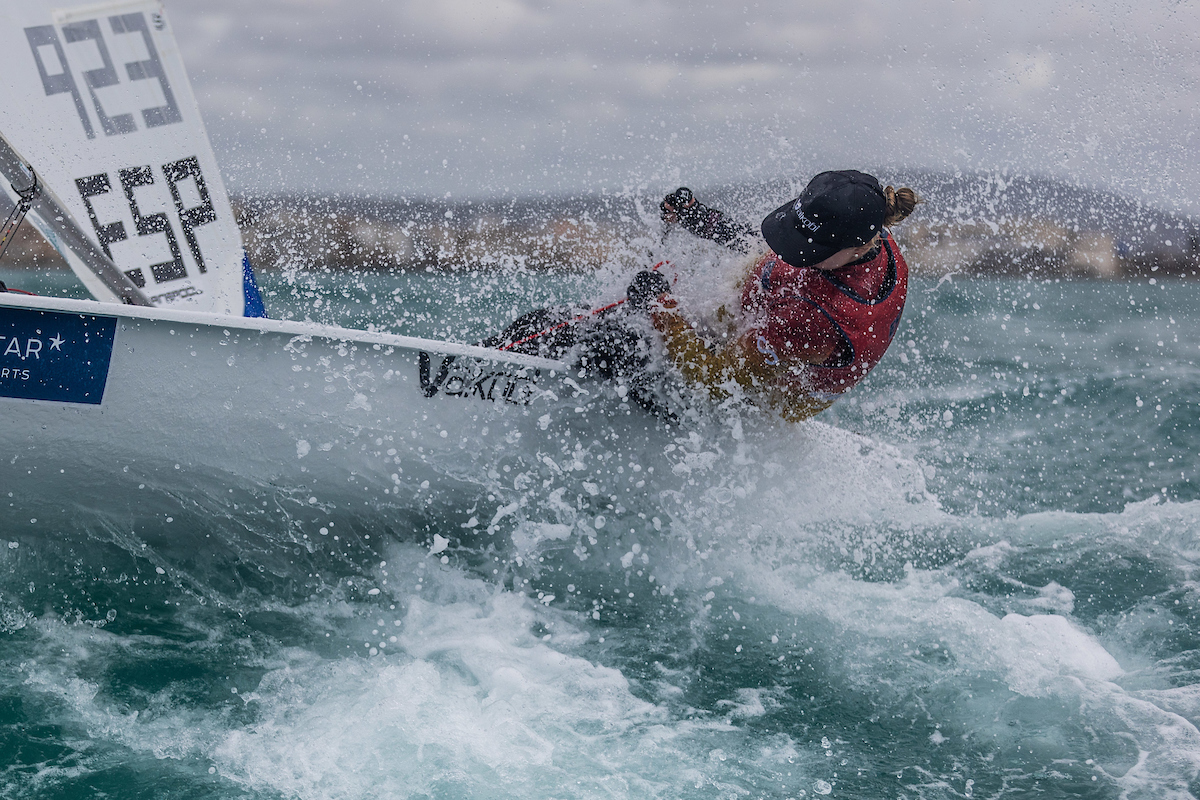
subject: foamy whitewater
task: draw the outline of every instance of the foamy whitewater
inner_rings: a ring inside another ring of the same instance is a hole
[[[985,281],[954,279],[914,283],[897,342],[867,382],[817,421],[791,426],[732,404],[668,425],[598,387],[538,420],[544,438],[461,442],[462,459],[417,465],[381,440],[361,451],[362,466],[394,465],[396,491],[366,481],[280,487],[228,469],[201,473],[142,463],[137,477],[71,459],[33,476],[0,457],[0,761],[0,798],[239,798],[1188,798],[1200,794],[1200,583],[1200,493],[1195,462],[1200,443],[1200,284],[1172,282]],[[607,275],[266,273],[262,279],[271,314],[473,342],[540,304],[610,298],[632,271],[615,267]],[[723,255],[680,244],[681,294],[720,296]],[[5,272],[8,284],[60,294],[71,279]],[[297,456],[318,464],[322,442],[298,443]],[[431,474],[429,486],[409,485],[409,474]]]

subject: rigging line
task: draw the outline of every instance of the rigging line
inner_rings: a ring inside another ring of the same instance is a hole
[[[604,306],[579,315],[571,319],[567,320],[496,349],[507,351],[515,347],[546,335],[567,326],[612,309],[626,302],[627,298],[619,300]]]
[[[23,189],[18,189],[15,184],[10,184],[19,199],[10,212],[0,232],[0,259],[4,255],[15,234],[31,207],[40,187],[36,172],[30,166],[26,165],[31,177],[31,184]]]

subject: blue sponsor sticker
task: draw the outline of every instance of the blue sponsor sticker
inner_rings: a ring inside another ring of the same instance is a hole
[[[99,405],[103,400],[115,337],[116,318],[7,307],[0,306],[0,397]]]

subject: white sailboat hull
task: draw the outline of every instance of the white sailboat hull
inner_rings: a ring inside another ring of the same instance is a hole
[[[260,485],[340,487],[354,481],[376,493],[414,494],[462,476],[477,481],[522,437],[536,437],[545,427],[543,416],[581,390],[560,362],[469,346],[309,324],[6,294],[0,296],[0,491],[46,495],[47,482],[61,483],[65,501],[102,505],[114,482],[150,480],[168,486],[201,474],[235,482],[241,477]]]

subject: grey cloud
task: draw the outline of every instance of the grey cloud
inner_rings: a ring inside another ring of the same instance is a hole
[[[819,2],[703,3],[621,0],[600,3],[455,0],[448,2],[195,2],[169,3],[169,11],[215,141],[235,187],[256,190],[330,189],[434,195],[653,187],[679,174],[695,185],[800,176],[828,165],[1018,170],[1055,175],[1195,208],[1200,163],[1196,155],[1200,11],[1193,5],[1150,7],[1105,3],[1089,6],[1061,2],[1008,5],[942,0],[919,4]]]

